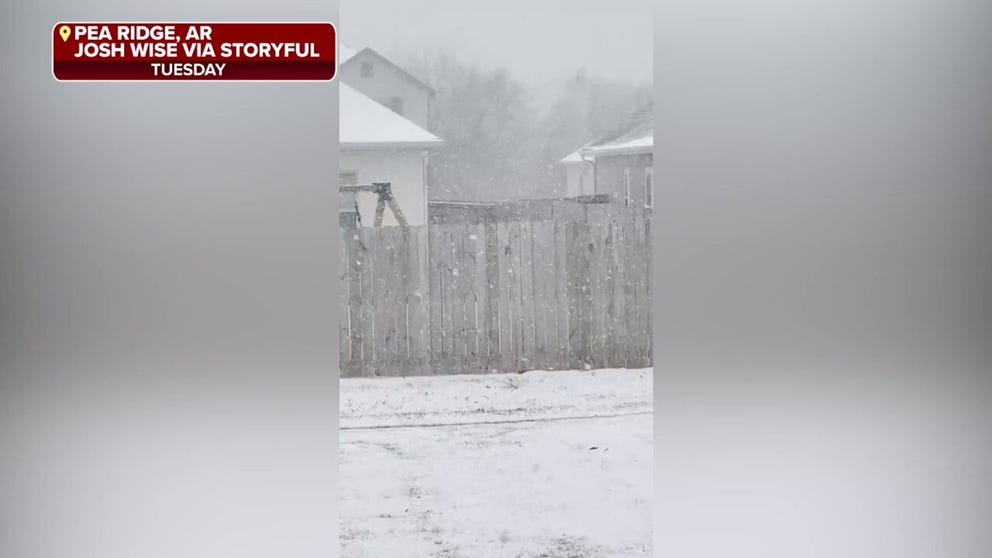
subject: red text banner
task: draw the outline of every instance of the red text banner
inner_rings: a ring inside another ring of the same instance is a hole
[[[57,23],[53,29],[53,76],[61,81],[325,81],[333,79],[336,72],[336,29],[329,23],[80,23]]]

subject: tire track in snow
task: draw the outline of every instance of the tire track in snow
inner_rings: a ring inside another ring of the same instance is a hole
[[[340,426],[338,431],[363,431],[416,428],[433,428],[457,426],[473,426],[530,423],[543,423],[580,420],[589,420],[647,415],[651,415],[654,411],[640,411],[635,412],[557,417],[530,418],[495,420],[433,423],[372,425],[360,426]]]

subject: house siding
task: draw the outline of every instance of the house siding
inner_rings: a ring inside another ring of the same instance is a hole
[[[418,226],[426,224],[426,186],[424,180],[424,165],[423,152],[418,149],[394,150],[369,149],[365,150],[341,150],[339,166],[341,174],[355,171],[358,184],[370,184],[374,182],[391,182],[393,195],[410,226]],[[373,226],[377,197],[373,194],[358,194],[359,211],[363,226]],[[383,219],[383,226],[394,226],[399,225],[387,206]]]
[[[375,55],[367,52],[362,52],[355,55],[339,69],[340,79],[363,94],[387,106],[387,100],[393,98],[399,99],[402,104],[402,116],[427,130],[431,130],[431,121],[430,106],[431,100],[429,91]],[[374,69],[374,76],[370,78],[363,77],[361,67],[364,62],[372,62]]]
[[[592,163],[568,163],[564,165],[565,170],[566,196],[571,197],[594,194],[594,175]]]
[[[647,153],[645,154],[602,155],[596,156],[595,172],[596,194],[611,194],[618,203],[624,203],[625,195],[625,184],[624,171],[629,168],[631,173],[631,192],[632,206],[644,207],[646,201],[644,185],[646,169],[653,165],[653,154]]]

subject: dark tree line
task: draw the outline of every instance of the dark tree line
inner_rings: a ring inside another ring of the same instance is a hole
[[[432,131],[444,138],[446,146],[430,160],[429,173],[432,199],[476,201],[560,196],[564,190],[564,173],[558,162],[564,156],[594,138],[612,131],[651,96],[651,86],[612,82],[589,75],[580,69],[547,91],[531,91],[504,68],[486,69],[462,61],[452,52],[441,49],[414,54],[398,53],[394,58],[413,74],[420,77],[437,91],[432,116]],[[550,106],[537,107],[539,95],[551,99]]]

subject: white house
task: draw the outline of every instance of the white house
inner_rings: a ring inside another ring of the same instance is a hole
[[[427,221],[427,159],[431,152],[444,144],[441,139],[423,128],[361,93],[343,81],[340,82],[339,181],[341,185],[390,182],[394,196],[410,227],[424,225]],[[357,205],[361,223],[369,227],[373,223],[377,198],[374,194],[341,195],[341,211],[349,211]],[[388,208],[383,219],[383,226],[394,226],[398,224]]]
[[[390,182],[395,197],[410,227],[427,223],[427,157],[444,142],[427,130],[434,90],[370,48],[356,49],[342,42],[339,49],[340,109],[340,167],[339,180],[341,184],[370,184],[374,182]],[[353,211],[357,204],[362,225],[372,226],[377,200],[375,194],[341,195],[341,211]],[[388,208],[383,217],[383,226],[394,226],[398,224]]]
[[[650,101],[633,114],[627,121],[612,132],[596,139],[559,160],[566,172],[566,197],[596,194],[606,194],[625,206],[651,208],[654,202],[653,165],[653,109]]]

